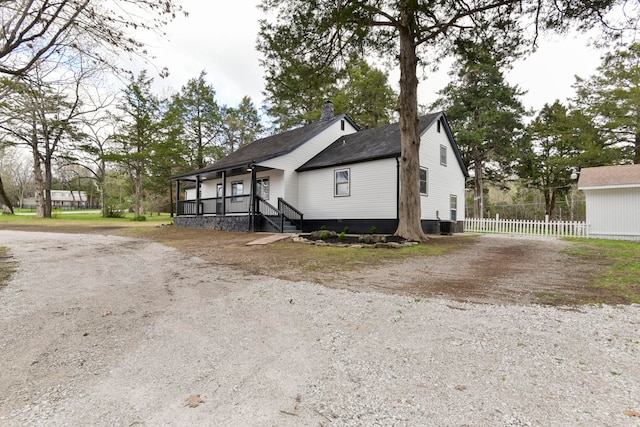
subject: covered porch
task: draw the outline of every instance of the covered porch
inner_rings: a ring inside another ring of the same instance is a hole
[[[233,231],[243,231],[298,232],[302,230],[303,222],[303,214],[279,196],[275,205],[269,203],[270,184],[268,173],[276,170],[251,163],[245,166],[226,169],[204,169],[187,174],[174,177],[176,184],[177,204],[175,225],[189,227],[217,229]]]

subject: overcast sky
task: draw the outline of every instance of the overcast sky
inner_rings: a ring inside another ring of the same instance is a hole
[[[151,50],[158,58],[154,61],[160,68],[167,66],[171,75],[165,79],[156,78],[156,89],[164,94],[177,92],[190,78],[197,77],[202,70],[207,71],[207,81],[214,86],[218,103],[235,107],[245,95],[249,95],[257,106],[261,106],[263,99],[263,70],[259,65],[259,54],[255,49],[258,26],[261,13],[256,7],[258,0],[213,1],[207,0],[192,0],[185,3],[190,15],[186,18],[178,18],[167,28],[168,40],[156,40],[151,42]],[[539,50],[527,59],[518,63],[508,75],[509,82],[528,92],[523,99],[526,107],[538,110],[546,103],[551,103],[556,99],[565,100],[573,95],[572,85],[575,81],[575,75],[590,77],[600,63],[602,53],[586,46],[586,37],[562,37],[541,38]],[[447,68],[443,67],[437,74],[429,75],[427,81],[421,81],[419,88],[419,103],[427,106],[436,99],[436,92],[448,83]],[[392,70],[390,84],[397,90],[397,71]]]

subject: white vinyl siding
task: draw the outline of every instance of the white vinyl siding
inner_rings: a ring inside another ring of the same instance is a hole
[[[268,192],[270,201],[275,200],[277,201],[278,197],[283,197],[283,171],[270,171],[266,172],[261,172],[257,174],[257,181],[268,179],[268,184],[269,188]],[[238,182],[243,182],[245,194],[248,194],[250,190],[251,174],[247,174],[229,177],[228,176],[226,181],[227,185],[226,192],[227,197],[232,195],[232,184]],[[203,181],[201,188],[202,198],[211,198],[218,197],[218,187],[222,185],[221,179]],[[195,189],[187,191],[187,200],[195,198]]]
[[[584,189],[586,200],[586,220],[590,227],[590,236],[595,238],[640,240],[640,187],[634,188]]]
[[[391,219],[396,218],[396,194],[397,172],[395,159],[384,159],[369,162],[344,165],[350,172],[350,197],[334,197],[334,174],[335,168],[328,168],[301,172],[299,177],[300,191],[299,208],[304,214],[305,219]]]
[[[451,220],[451,196],[455,195],[457,199],[456,221],[464,221],[465,211],[465,177],[462,171],[458,166],[457,158],[452,154],[448,160],[450,164],[448,167],[441,167],[441,160],[442,146],[446,152],[453,153],[453,149],[448,139],[446,132],[438,132],[436,122],[424,132],[421,138],[420,165],[429,170],[428,177],[428,197],[421,197],[421,219],[435,220],[439,217],[444,220]]]

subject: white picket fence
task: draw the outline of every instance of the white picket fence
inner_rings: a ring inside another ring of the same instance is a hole
[[[589,228],[587,223],[583,221],[549,221],[548,215],[544,221],[536,220],[523,220],[501,219],[497,214],[495,219],[487,218],[466,218],[464,222],[464,231],[494,234],[538,235],[538,236],[561,237],[589,237]]]

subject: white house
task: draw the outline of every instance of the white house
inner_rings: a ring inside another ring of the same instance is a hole
[[[640,164],[632,165],[610,166],[587,168],[582,168],[578,183],[578,189],[584,191],[586,200],[586,220],[590,228],[590,237],[620,240],[640,240]]]
[[[400,184],[400,136],[399,123],[363,131],[346,115],[333,116],[332,105],[328,102],[323,110],[323,119],[306,126],[258,140],[205,168],[174,177],[181,195],[180,186],[186,187],[184,199],[179,200],[175,225],[220,229],[282,231],[296,230],[311,231],[323,227],[340,232],[347,226],[352,233],[367,233],[374,225],[379,233],[393,233],[397,227]],[[420,186],[423,229],[429,233],[437,232],[441,221],[449,221],[455,231],[462,231],[465,210],[464,201],[465,180],[468,175],[443,112],[420,117]]]
[[[52,208],[65,208],[69,209],[78,208],[86,208],[88,204],[87,193],[84,191],[56,190],[52,188],[51,193]],[[29,198],[25,198],[23,202],[22,207],[35,209],[36,205],[36,197],[31,197]]]

